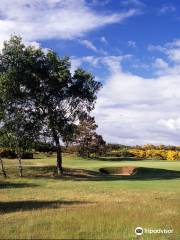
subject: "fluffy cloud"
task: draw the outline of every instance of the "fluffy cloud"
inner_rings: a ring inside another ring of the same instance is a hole
[[[156,58],[153,64],[153,66],[156,70],[156,74],[159,75],[167,74],[171,69],[172,71],[172,68],[169,68],[169,64],[164,60],[161,58]]]
[[[110,14],[102,13],[100,14],[96,12],[87,4],[85,0],[35,0],[30,1],[28,0],[11,0],[9,4],[6,0],[1,0],[0,5],[0,27],[1,33],[0,38],[0,42],[8,38],[10,34],[16,33],[21,35],[25,41],[35,41],[45,39],[49,39],[53,38],[60,39],[70,39],[82,36],[87,32],[106,25],[114,23],[119,23],[129,17],[133,16],[137,14],[137,10],[131,9],[125,12],[121,12]]]
[[[164,54],[164,59],[162,58],[158,58],[154,61],[153,66],[158,70],[156,73],[161,75],[174,74],[179,75],[180,73],[180,39],[176,39],[171,42],[168,42],[161,46],[162,45],[150,45],[148,46],[148,50],[152,52],[157,51],[158,51],[162,54]]]
[[[149,51],[158,51],[164,54],[168,57],[168,61],[169,60],[175,63],[175,64],[180,62],[180,39],[176,39],[171,42],[167,42],[167,43],[161,46],[159,45],[149,45],[148,48]]]
[[[166,120],[162,119],[159,120],[159,124],[164,126],[170,129],[170,130],[179,131],[180,129],[180,117],[176,119],[172,119],[172,118]]]
[[[154,63],[154,66],[159,69],[167,69],[168,67],[168,63],[163,60],[164,59],[158,58],[157,58]]]
[[[127,72],[124,72],[121,66],[121,61],[123,61],[124,57],[113,57],[111,56],[107,62],[108,57],[101,59],[101,63],[107,65],[110,71],[103,88],[99,94],[95,110],[93,112],[99,125],[99,133],[103,134],[106,140],[112,142],[117,142],[127,144],[142,144],[146,143],[161,144],[179,144],[179,135],[178,130],[180,130],[180,115],[179,111],[180,105],[180,98],[179,89],[180,75],[173,71],[165,75],[161,75],[155,78],[149,79],[137,76]],[[159,59],[157,61],[165,68],[166,64]]]

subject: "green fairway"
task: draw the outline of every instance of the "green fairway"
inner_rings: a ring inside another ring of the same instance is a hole
[[[0,175],[0,209],[1,213],[0,222],[0,239],[43,239],[137,239],[180,239],[180,177],[177,175],[167,175],[162,173],[151,178],[151,175],[135,177],[126,177],[107,176],[99,173],[99,168],[122,166],[135,166],[147,168],[163,169],[167,170],[180,171],[180,161],[161,161],[153,160],[137,161],[118,159],[85,159],[71,155],[67,155],[63,158],[65,170],[65,176],[61,178],[54,177],[53,174],[55,163],[55,156],[49,157],[37,154],[36,159],[28,160],[23,160],[24,170],[24,176],[21,180],[17,175],[16,166],[18,160],[4,160],[6,170],[9,177],[5,180]],[[139,226],[144,228],[159,229],[173,229],[173,234],[144,234],[142,238],[137,238],[133,230]]]

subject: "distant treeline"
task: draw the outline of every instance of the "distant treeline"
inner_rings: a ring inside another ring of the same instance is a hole
[[[140,159],[148,159],[169,160],[180,160],[180,146],[173,146],[157,145],[148,144],[141,146],[138,145],[134,146],[127,146],[119,144],[107,144],[107,149],[106,156],[117,157],[134,157]]]
[[[106,146],[107,150],[111,151],[115,150],[130,149],[148,150],[152,149],[157,150],[173,150],[180,151],[180,146],[166,145],[155,145],[151,144],[139,145],[130,146],[121,144],[115,144],[110,143],[106,144]]]
[[[134,146],[130,146],[119,144],[114,144],[108,143],[100,146],[102,147],[100,148],[91,148],[89,149],[90,155],[90,157],[107,156],[105,157],[126,157],[130,158],[130,157],[134,158],[143,159],[147,159],[152,158],[150,159],[167,160],[180,160],[180,146],[174,146],[156,145],[148,144],[141,146],[138,145]],[[81,156],[80,148],[81,146],[76,144],[76,145],[71,144],[63,148],[63,152],[80,154]]]
[[[147,159],[152,158],[150,159],[169,160],[180,160],[180,146],[174,146],[156,145],[148,144],[141,146],[138,145],[134,146],[130,146],[119,144],[104,143],[98,146],[96,144],[92,144],[87,147],[83,147],[83,152],[81,144],[67,144],[66,146],[62,146],[62,152],[64,153],[75,154],[86,157],[98,157],[103,156],[107,157],[134,158],[143,159]],[[56,147],[53,143],[42,141],[34,142],[34,147],[32,151],[23,153],[22,158],[33,158],[33,152],[39,152],[51,154],[56,151]],[[8,158],[16,158],[17,156],[16,152],[8,148],[0,148],[1,157]]]

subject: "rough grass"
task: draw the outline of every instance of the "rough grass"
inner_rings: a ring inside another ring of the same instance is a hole
[[[144,177],[135,179],[120,177],[107,177],[99,173],[99,168],[121,166],[134,166],[157,169],[180,171],[180,162],[156,161],[116,161],[111,159],[103,161],[103,159],[89,160],[69,155],[64,157],[65,175],[62,179],[53,175],[55,160],[54,156],[50,157],[36,156],[36,159],[28,160],[23,160],[25,177],[21,179],[17,176],[16,168],[17,160],[5,160],[5,166],[10,176],[5,181],[1,175],[0,180],[0,239],[121,239],[137,239],[134,233],[134,229],[138,226],[146,228],[159,228],[174,229],[174,234],[167,235],[159,234],[145,234],[142,239],[180,239],[180,178],[175,176],[171,178],[167,178],[161,173],[158,178]]]

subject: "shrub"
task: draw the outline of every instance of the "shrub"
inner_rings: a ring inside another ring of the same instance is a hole
[[[168,151],[167,154],[167,160],[180,160],[180,153],[175,151]]]
[[[12,150],[9,148],[0,148],[1,157],[4,158],[8,158],[12,159],[17,157],[17,156],[14,150]]]
[[[136,157],[139,158],[145,158],[146,156],[146,151],[145,150],[137,149],[131,149],[128,151]]]
[[[22,155],[22,159],[33,159],[33,153],[29,152],[24,152]]]
[[[117,151],[108,152],[104,155],[107,157],[123,157],[121,158],[126,157],[134,157],[135,155],[131,152],[128,150],[125,149]]]
[[[42,152],[51,152],[56,151],[56,149],[54,145],[50,143],[42,142],[38,141],[40,142],[36,142],[35,145],[35,151]]]

